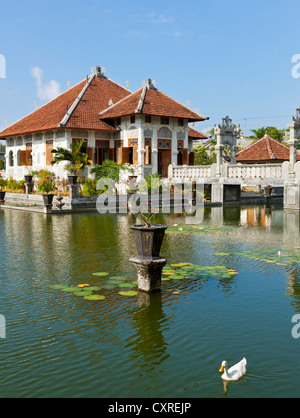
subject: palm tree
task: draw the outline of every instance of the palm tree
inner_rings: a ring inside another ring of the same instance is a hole
[[[251,131],[254,135],[249,136],[249,138],[256,140],[258,140],[264,137],[265,136],[266,128],[264,127],[260,127],[262,128],[252,129]]]
[[[70,163],[65,168],[71,173],[77,175],[81,171],[88,165],[91,165],[89,158],[87,154],[80,151],[82,147],[86,142],[83,138],[82,140],[74,142],[72,146],[72,151],[64,148],[60,147],[51,151],[54,155],[53,161],[51,162],[52,166],[62,161],[69,161]]]

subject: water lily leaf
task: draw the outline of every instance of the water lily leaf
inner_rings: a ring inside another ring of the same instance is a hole
[[[128,277],[124,276],[112,276],[108,279],[111,280],[116,280],[120,281],[121,280],[128,280]]]
[[[134,296],[138,294],[138,292],[134,291],[120,291],[119,294],[125,296]]]
[[[97,276],[106,276],[110,274],[106,272],[95,272],[97,273],[93,273],[92,275]]]
[[[227,256],[231,254],[227,253],[224,253],[220,252],[222,253],[215,253],[215,255],[220,256]]]
[[[78,287],[65,287],[61,289],[62,291],[66,292],[70,292],[70,293],[78,291]]]
[[[103,295],[87,295],[89,296],[85,296],[84,299],[89,300],[104,300],[105,298],[105,296]]]
[[[116,286],[113,284],[107,284],[105,285],[104,286],[103,284],[102,289],[110,290],[115,288]]]
[[[117,287],[124,287],[131,288],[136,287],[136,284],[130,283],[122,283],[117,285],[119,286]]]
[[[73,292],[74,297],[75,296],[79,296],[83,297],[88,296],[93,294],[93,292],[88,290],[85,290],[81,291]]]
[[[119,285],[120,284],[120,280],[115,280],[117,279],[112,280],[110,278],[107,282],[108,285]]]
[[[86,290],[97,291],[101,289],[101,287],[99,286],[91,286]]]

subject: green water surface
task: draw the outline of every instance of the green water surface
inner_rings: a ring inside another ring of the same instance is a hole
[[[130,225],[136,223],[135,217],[127,215],[76,214],[47,217],[41,214],[8,210],[0,212],[0,314],[5,318],[6,338],[0,338],[0,397],[135,397],[199,398],[204,397],[298,397],[300,393],[300,339],[292,337],[292,317],[300,312],[300,284],[298,250],[300,258],[299,214],[286,213],[279,207],[246,207],[206,208],[202,225],[204,229],[193,233],[178,229],[187,222],[183,216],[173,215],[161,216],[158,223],[168,223],[172,232],[165,235],[161,254],[168,258],[168,265],[186,263],[204,267],[222,266],[239,273],[218,275],[218,269],[211,270],[212,274],[205,274],[205,268],[180,280],[165,276],[161,293],[150,295],[140,293],[127,297],[119,292],[136,291],[134,287],[118,287],[118,276],[127,284],[136,281],[136,269],[128,260],[136,254]],[[248,364],[247,376],[237,383],[224,384],[218,371],[224,359],[231,365],[246,356]],[[70,289],[80,284],[101,287],[94,294],[103,295],[106,299],[91,300],[52,287],[59,284]],[[112,276],[116,278],[113,286],[109,287],[107,281]],[[106,276],[92,274],[97,272],[107,272]],[[279,250],[285,258],[277,259]]]

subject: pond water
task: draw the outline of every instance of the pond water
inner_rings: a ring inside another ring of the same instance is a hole
[[[107,286],[110,276],[125,276],[127,284],[136,280],[136,269],[128,260],[136,253],[130,226],[137,221],[128,215],[101,215],[97,213],[66,215],[47,217],[41,214],[8,210],[0,212],[0,313],[5,319],[6,338],[0,338],[0,397],[121,397],[130,398],[167,397],[171,398],[232,397],[298,397],[300,393],[299,383],[300,369],[300,340],[292,336],[292,317],[300,312],[300,269],[299,214],[285,213],[280,206],[260,207],[248,207],[206,208],[201,230],[194,229],[195,234],[183,234],[184,230],[166,234],[161,252],[168,260],[168,264],[190,263],[205,267],[224,266],[239,273],[230,275],[206,274],[205,269],[192,274],[187,264],[187,277],[178,281],[165,274],[161,293],[150,295],[139,293],[131,297],[118,294],[122,290],[115,279],[115,286]],[[224,384],[218,371],[223,360],[232,365],[246,356],[248,364],[246,377],[236,383]],[[88,300],[52,286],[59,285],[73,288],[80,284],[104,287],[98,292],[106,297],[102,300]],[[161,216],[159,222],[180,227],[186,220],[182,215]],[[94,276],[94,272],[107,272],[107,276]]]

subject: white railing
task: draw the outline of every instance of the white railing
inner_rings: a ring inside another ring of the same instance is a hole
[[[181,178],[211,178],[212,174],[212,166],[169,166],[169,178],[174,178],[172,179]]]
[[[287,162],[282,164],[262,164],[244,165],[240,164],[234,165],[224,164],[220,166],[213,164],[210,166],[169,166],[169,179],[182,179],[186,178],[201,179],[212,179],[216,178],[231,179],[253,179],[257,180],[274,179],[282,180],[286,178],[287,174]]]
[[[227,172],[226,178],[236,178],[245,179],[245,178],[249,179],[253,178],[254,179],[271,179],[269,178],[278,179],[282,179],[282,164],[276,164],[262,165],[256,164],[258,165],[230,165],[226,166]]]

